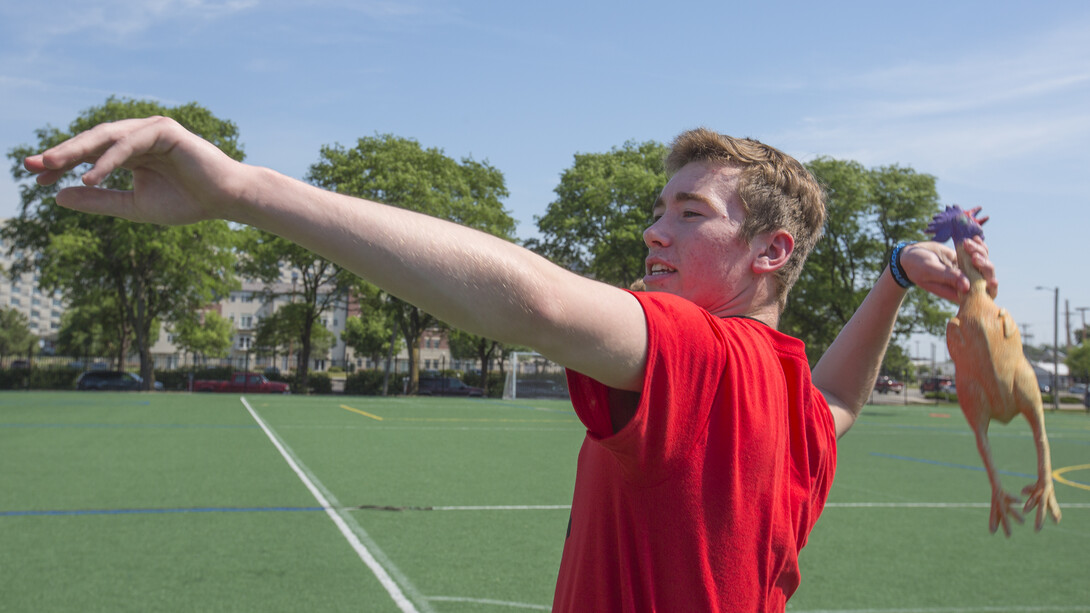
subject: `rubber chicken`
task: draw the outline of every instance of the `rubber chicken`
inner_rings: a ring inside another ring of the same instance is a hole
[[[983,236],[981,225],[988,218],[976,219],[980,207],[965,211],[954,205],[935,216],[928,229],[938,243],[953,238],[957,254],[958,266],[970,280],[970,290],[963,297],[958,313],[947,324],[947,344],[956,368],[955,380],[959,404],[972,430],[992,488],[992,496],[989,529],[994,534],[1000,524],[1007,537],[1011,534],[1010,518],[1023,523],[1022,514],[1014,507],[1020,500],[1003,491],[991,454],[987,436],[989,424],[993,419],[1007,425],[1019,412],[1029,421],[1034,437],[1038,456],[1037,481],[1021,490],[1027,498],[1021,513],[1026,513],[1037,507],[1035,530],[1041,530],[1046,512],[1058,523],[1062,515],[1055,496],[1051,470],[1050,450],[1045,429],[1043,405],[1035,373],[1024,355],[1018,327],[1009,312],[997,306],[988,291],[985,279],[973,264],[964,247],[964,242],[976,236]]]

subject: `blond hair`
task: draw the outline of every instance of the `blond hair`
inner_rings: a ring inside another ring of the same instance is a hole
[[[807,169],[794,158],[772,147],[751,139],[740,139],[720,134],[702,127],[681,133],[673,142],[665,161],[667,171],[671,176],[691,162],[711,162],[741,169],[737,191],[745,212],[741,237],[748,242],[761,233],[782,229],[794,238],[794,249],[786,264],[776,272],[777,301],[781,312],[785,306],[787,294],[798,278],[805,260],[822,234],[825,218],[824,194],[822,188]]]

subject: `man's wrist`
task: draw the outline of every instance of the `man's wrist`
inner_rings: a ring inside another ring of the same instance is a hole
[[[890,254],[888,264],[891,275],[896,283],[903,289],[910,289],[915,284],[910,280],[901,263],[901,256],[905,248],[913,244],[909,242],[899,242],[893,248]]]

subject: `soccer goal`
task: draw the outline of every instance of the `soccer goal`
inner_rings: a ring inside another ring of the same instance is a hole
[[[506,374],[503,395],[503,399],[550,398],[565,399],[569,398],[564,368],[537,353],[529,352],[513,352],[510,356],[510,361]]]

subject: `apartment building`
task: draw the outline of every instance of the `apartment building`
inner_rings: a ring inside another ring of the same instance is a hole
[[[59,292],[47,292],[39,286],[39,275],[35,273],[24,273],[12,280],[10,273],[12,264],[23,257],[22,252],[16,252],[9,256],[7,246],[0,239],[0,267],[3,271],[0,275],[0,306],[16,309],[27,317],[30,330],[32,334],[47,341],[55,337],[59,329],[65,306]],[[7,220],[0,220],[1,225]]]

